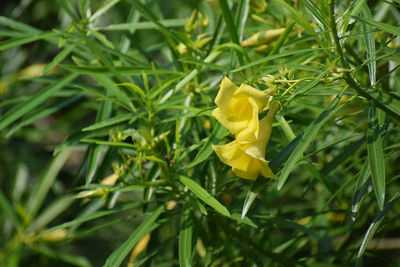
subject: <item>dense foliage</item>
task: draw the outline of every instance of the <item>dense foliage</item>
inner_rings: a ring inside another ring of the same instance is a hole
[[[400,171],[400,82],[398,68],[400,60],[400,5],[398,1],[226,0],[179,1],[123,0],[2,1],[0,22],[0,266],[362,266],[398,266],[400,235],[399,177]],[[261,122],[271,107],[278,108],[265,154],[275,178],[241,179],[255,176],[236,172],[220,160],[213,148],[239,138],[214,118],[215,99],[225,76],[238,86],[243,83],[268,94],[257,113]]]

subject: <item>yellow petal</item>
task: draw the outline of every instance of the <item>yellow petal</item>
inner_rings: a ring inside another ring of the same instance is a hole
[[[229,78],[225,77],[224,78],[221,83],[220,89],[215,99],[215,103],[220,107],[230,106],[229,105],[229,104],[234,93],[238,88]]]
[[[256,179],[258,176],[260,174],[267,178],[271,178],[275,177],[271,170],[268,166],[268,162],[263,158],[256,158],[251,155],[240,149],[240,145],[235,140],[225,145],[217,146],[213,145],[212,147],[222,162],[232,167],[233,172],[238,176],[247,179]]]
[[[212,115],[226,128],[233,134],[237,134],[243,131],[242,135],[245,136],[249,134],[258,133],[258,115],[265,106],[266,106],[268,98],[268,94],[258,90],[246,84],[242,84],[239,88],[228,79],[225,77],[221,83],[221,86],[214,102],[219,106],[213,111]]]
[[[246,169],[242,169],[234,167],[233,166],[232,171],[238,176],[246,179],[250,179],[252,180],[257,178],[260,174],[266,178],[274,178],[275,176],[272,172],[268,165],[268,162],[264,160],[255,159],[250,156],[246,154],[244,154],[248,156],[249,160],[249,164],[248,164]]]
[[[267,104],[267,102],[269,95],[262,91],[260,91],[253,87],[246,84],[242,84],[234,94],[235,97],[245,96],[253,99],[257,104],[260,111],[264,108],[263,107]]]
[[[214,150],[220,159],[221,161],[230,166],[231,166],[231,164],[232,160],[236,159],[240,156],[240,152],[238,149],[238,147],[235,141],[232,142],[224,145],[216,146],[217,145],[212,145],[213,150]]]
[[[259,133],[259,121],[258,116],[259,110],[257,105],[253,99],[249,98],[248,101],[252,106],[253,107],[251,115],[246,121],[247,121],[247,125],[240,131],[236,132],[236,137],[239,141],[248,140],[252,141],[252,140],[256,139],[256,137]]]
[[[241,130],[246,128],[248,124],[247,120],[240,120],[242,121],[234,120],[229,120],[227,116],[224,114],[220,108],[217,108],[213,110],[212,115],[227,129],[232,133],[236,133],[241,131]]]

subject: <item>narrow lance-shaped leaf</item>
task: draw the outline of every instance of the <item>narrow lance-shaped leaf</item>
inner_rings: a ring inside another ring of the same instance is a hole
[[[369,186],[370,182],[369,178],[370,176],[370,171],[368,159],[366,159],[361,170],[359,175],[357,184],[355,189],[351,211],[351,221],[355,221],[357,213],[361,205],[364,196],[367,191],[367,187]]]
[[[179,178],[180,182],[181,182],[186,186],[198,197],[208,205],[215,209],[218,212],[225,216],[229,217],[230,213],[224,206],[202,187],[194,181],[191,179],[187,177],[181,175]]]
[[[279,168],[288,158],[293,151],[298,145],[302,139],[304,133],[302,133],[296,137],[273,159],[270,161],[269,165],[274,174]],[[247,194],[243,205],[242,212],[242,219],[244,218],[251,206],[258,194],[264,187],[267,183],[271,181],[270,179],[266,179],[263,177],[259,177],[252,185],[249,190]]]
[[[382,209],[384,204],[385,194],[385,166],[383,149],[382,144],[382,140],[379,127],[375,106],[372,101],[369,110],[368,119],[367,142],[368,161],[370,166],[373,185],[379,208]]]
[[[17,105],[13,108],[4,114],[0,119],[0,131],[6,127],[27,113],[32,110],[65,86],[72,81],[79,75],[70,73],[54,83],[39,91],[33,95],[23,102]]]
[[[140,239],[144,237],[148,233],[155,229],[159,224],[156,223],[157,218],[163,213],[165,209],[165,205],[160,205],[155,211],[140,224],[124,243],[113,252],[107,259],[103,267],[111,267],[120,266],[124,259]]]
[[[383,220],[387,214],[398,200],[400,198],[400,194],[398,191],[396,194],[377,215],[372,222],[369,227],[365,235],[358,252],[356,266],[360,266],[359,265],[361,258],[365,251],[370,240],[371,240],[375,233],[378,229]]]
[[[209,158],[209,157],[213,152],[212,148],[212,144],[216,144],[219,140],[221,138],[227,135],[228,131],[220,124],[218,124],[214,129],[211,135],[208,139],[206,143],[200,150],[193,161],[182,168],[186,169],[191,168],[199,164],[205,160]]]
[[[93,180],[99,164],[100,154],[101,150],[101,146],[96,144],[90,144],[88,150],[89,148],[88,159],[88,165],[86,175],[86,185],[89,185]],[[111,113],[112,109],[112,102],[107,100],[100,105],[97,115],[96,120],[97,123],[103,121],[107,119]]]
[[[44,173],[39,179],[35,185],[34,189],[31,192],[27,202],[26,208],[27,212],[31,218],[35,218],[35,217],[41,206],[50,188],[53,184],[59,172],[63,166],[69,155],[70,151],[66,149],[57,154],[53,159],[47,169]]]
[[[376,67],[375,52],[376,54],[375,47],[375,42],[374,33],[372,30],[372,26],[367,23],[363,22],[362,24],[364,33],[364,40],[366,47],[367,53],[368,67],[369,73],[370,83],[372,87],[375,87],[376,79]],[[370,10],[366,2],[365,1],[362,5],[361,10],[361,15],[366,18],[370,19],[372,18]]]
[[[220,9],[224,20],[233,43],[240,45],[239,38],[236,26],[233,19],[232,15],[226,0],[219,0]],[[238,59],[241,65],[243,65],[244,64],[242,56],[238,51],[237,53]]]
[[[12,221],[14,225],[18,225],[19,224],[17,216],[10,202],[9,201],[0,189],[0,209],[3,215],[5,215],[6,218]]]
[[[193,222],[190,213],[190,209],[186,208],[183,212],[181,219],[180,231],[179,236],[179,260],[180,266],[187,267],[191,266],[192,252],[192,244],[193,226]]]
[[[387,32],[397,36],[400,36],[400,28],[397,26],[392,25],[385,23],[380,22],[372,20],[371,18],[365,17],[357,17],[355,16],[354,18],[358,19],[371,25],[374,26],[379,29]]]
[[[70,54],[76,46],[76,44],[71,44],[66,47],[59,53],[57,54],[51,62],[46,65],[42,72],[44,74],[46,73],[56,66]]]
[[[341,109],[342,105],[336,106],[340,98],[344,91],[344,88],[340,93],[335,99],[335,100],[331,102],[327,109],[324,110],[317,119],[309,126],[306,129],[299,144],[298,145],[291,154],[284,167],[278,179],[278,190],[281,189],[286,180],[305,151],[314,139],[322,126],[327,122]]]

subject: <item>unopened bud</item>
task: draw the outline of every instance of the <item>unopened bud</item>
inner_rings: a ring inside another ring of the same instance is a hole
[[[179,54],[183,55],[187,53],[188,51],[188,50],[185,44],[181,43],[180,42],[177,46],[177,51],[178,49]]]
[[[197,16],[197,9],[194,9],[191,14],[191,15],[186,21],[185,26],[185,30],[186,32],[190,32],[196,27],[195,23],[194,23]]]
[[[112,174],[103,179],[100,183],[103,185],[114,185],[118,179],[119,176],[115,173]]]
[[[250,3],[253,8],[257,13],[261,13],[265,11],[266,11],[267,7],[267,3],[266,0],[251,0]]]
[[[258,53],[266,53],[268,51],[269,47],[269,45],[265,44],[259,46],[255,48],[254,47],[254,51]]]
[[[61,241],[67,237],[67,231],[65,228],[62,228],[55,230],[45,234],[39,238],[42,239],[43,241],[52,242],[56,242]]]
[[[210,21],[209,17],[207,15],[203,15],[200,11],[199,13],[199,21],[201,25],[201,26],[205,27],[208,26],[208,25]]]
[[[241,45],[243,47],[248,47],[257,46],[261,44],[267,44],[273,41],[279,37],[285,30],[285,28],[278,28],[280,29],[275,29],[259,32],[254,34],[249,38],[243,41]]]

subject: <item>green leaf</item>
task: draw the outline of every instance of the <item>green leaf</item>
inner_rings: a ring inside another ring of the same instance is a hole
[[[70,73],[43,89],[37,92],[26,100],[24,101],[5,113],[0,119],[0,131],[6,127],[36,107],[41,104],[46,100],[73,80],[79,75]]]
[[[209,157],[213,152],[212,145],[217,143],[220,139],[228,134],[228,132],[221,124],[217,124],[217,125],[214,129],[210,137],[207,138],[207,141],[197,154],[194,160],[190,163],[184,166],[182,166],[182,169],[185,169],[192,168],[197,165],[209,158]]]
[[[259,177],[252,185],[249,190],[246,196],[243,206],[241,216],[242,219],[244,219],[247,213],[258,194],[264,187],[267,183],[271,181],[271,179],[267,179],[263,177]]]
[[[208,205],[215,209],[215,210],[223,215],[228,217],[230,216],[230,212],[217,200],[202,187],[194,181],[186,176],[180,175],[179,178],[180,182],[181,182],[186,186],[198,197]]]
[[[285,57],[293,55],[301,54],[303,55],[309,53],[310,57],[311,57],[317,52],[323,50],[325,50],[325,48],[314,48],[312,49],[306,49],[294,50],[289,52],[285,52],[283,53],[265,57],[261,58],[250,63],[242,66],[231,71],[231,73],[237,72],[258,65],[262,64],[266,64],[270,61],[276,59]]]
[[[298,145],[302,139],[304,133],[301,133],[294,139],[282,150],[280,152],[277,156],[270,161],[269,166],[273,172],[276,172],[279,168],[288,158],[293,151]],[[242,211],[242,218],[244,218],[251,206],[258,194],[271,179],[267,179],[263,177],[258,177],[256,181],[252,185],[247,193],[243,206]]]
[[[365,137],[360,139],[345,146],[343,150],[336,156],[330,161],[324,165],[320,171],[322,177],[323,176],[327,176],[334,170],[345,162],[348,157],[355,154],[358,149],[363,145],[366,140],[366,138]]]
[[[211,63],[207,63],[201,60],[200,60],[193,58],[182,58],[178,60],[178,61],[191,64],[199,65],[204,67],[207,68],[229,72],[230,70],[229,68],[221,66]]]
[[[30,193],[26,206],[26,210],[30,218],[35,218],[37,213],[39,210],[44,200],[45,199],[50,188],[53,184],[56,179],[58,174],[64,165],[65,162],[70,155],[70,151],[66,149],[58,153],[53,159],[46,170],[41,176]]]
[[[246,22],[248,17],[250,6],[250,0],[241,0],[238,8],[236,20],[236,24],[238,27],[239,32],[238,33],[239,42],[241,42],[243,38],[244,31]]]
[[[114,66],[115,71],[116,71],[121,75],[126,75],[131,76],[135,75],[150,74],[156,75],[163,74],[179,74],[179,72],[174,70],[164,69],[155,69],[145,66]],[[72,72],[83,74],[99,75],[106,76],[113,76],[114,74],[107,67],[97,66],[85,66],[67,65],[61,64],[60,66]]]
[[[258,228],[258,227],[250,218],[246,217],[242,218],[240,213],[232,213],[230,217],[230,219],[234,220],[241,224],[245,224],[250,226],[254,228]]]
[[[355,0],[357,1],[353,1],[348,7],[344,13],[343,11],[342,19],[339,23],[340,28],[339,31],[339,36],[342,36],[342,42],[343,42],[347,39],[346,32],[349,26],[352,19],[352,16],[354,16],[358,14],[361,8],[361,7],[365,1],[366,0]],[[350,13],[350,15],[346,15],[349,13]]]
[[[53,249],[49,246],[46,246],[42,244],[36,244],[32,249],[37,252],[36,253],[44,255],[49,258],[51,258],[55,260],[60,264],[59,260],[66,263],[70,266],[88,267],[92,267],[92,265],[88,259],[82,256],[75,255],[65,251],[58,249],[59,250]]]
[[[237,29],[232,16],[232,13],[229,8],[226,0],[218,0],[222,16],[228,29],[229,34],[233,43],[240,45],[239,38],[237,31]],[[238,59],[241,65],[243,65],[244,64],[243,59],[241,54],[237,52]]]
[[[367,142],[368,161],[370,166],[373,185],[379,208],[382,210],[384,205],[385,193],[385,166],[383,149],[382,144],[382,140],[379,127],[378,120],[375,107],[372,101],[369,108],[368,119]]]
[[[368,159],[366,159],[360,172],[359,175],[357,184],[355,188],[351,210],[351,220],[354,222],[356,218],[357,213],[361,205],[365,195],[367,193],[367,189],[371,181],[368,178],[370,177],[371,173],[370,171]]]
[[[160,225],[156,222],[157,218],[163,213],[165,209],[165,205],[160,205],[156,210],[151,213],[151,215],[146,218],[136,229],[123,244],[116,249],[107,259],[103,267],[111,267],[120,266],[124,259],[129,253],[133,248],[139,240],[140,240],[147,234]]]
[[[193,250],[192,247],[193,223],[190,212],[190,208],[186,208],[183,212],[181,219],[180,229],[179,236],[179,262],[180,266],[187,267],[192,266],[191,264],[191,260],[193,256],[192,253]]]
[[[5,216],[5,217],[13,222],[13,224],[17,226],[19,224],[17,216],[14,211],[14,209],[9,201],[0,189],[0,209]]]
[[[57,54],[51,62],[46,65],[42,72],[42,74],[44,74],[48,72],[48,71],[52,69],[62,61],[73,51],[76,46],[76,44],[71,44],[66,47],[59,53]]]
[[[275,3],[282,7],[286,10],[288,15],[295,21],[300,25],[307,31],[312,34],[314,33],[313,27],[311,26],[304,16],[286,2],[282,0],[273,0],[272,3]]]
[[[131,31],[134,30],[144,30],[155,29],[160,26],[151,21],[142,21],[144,22],[127,23],[117,24],[113,24],[102,27],[98,27],[94,29],[97,30],[108,31],[125,30]],[[163,19],[158,21],[166,27],[177,27],[184,26],[186,21],[185,19]]]
[[[14,47],[33,42],[39,40],[54,37],[57,35],[55,32],[42,32],[44,33],[39,33],[22,37],[18,37],[3,41],[0,42],[0,51],[1,51]]]
[[[361,258],[365,251],[369,242],[372,238],[382,222],[386,215],[390,210],[395,203],[397,202],[400,197],[400,193],[398,191],[396,194],[385,206],[376,216],[370,225],[365,235],[358,252],[356,266],[360,266],[359,265]]]
[[[274,43],[272,50],[268,53],[268,57],[269,56],[275,55],[279,51],[289,35],[292,31],[293,27],[294,27],[295,23],[292,23],[288,25],[285,30]]]
[[[299,160],[303,155],[305,151],[314,139],[322,126],[330,120],[342,107],[342,105],[336,106],[340,98],[344,91],[343,89],[340,94],[328,106],[313,123],[306,128],[300,142],[294,150],[290,155],[278,179],[278,190],[280,190],[285,182],[289,175],[295,167]]]
[[[109,10],[112,7],[119,2],[121,1],[119,0],[108,0],[101,4],[100,7],[92,16],[91,16],[89,20],[92,22]]]
[[[66,195],[56,200],[47,206],[45,210],[40,214],[38,215],[37,219],[32,222],[28,229],[28,231],[34,232],[44,227],[50,222],[67,209],[73,202],[76,198],[72,195]]]
[[[365,23],[362,23],[364,34],[364,41],[366,46],[367,54],[368,67],[369,73],[370,83],[372,87],[375,87],[376,79],[376,72],[375,47],[375,43],[374,32],[372,31],[372,27],[368,24],[364,22]],[[366,18],[367,19],[372,19],[371,13],[369,8],[366,2],[362,3],[361,12],[362,17]]]
[[[308,82],[303,86],[299,86],[298,88],[294,90],[293,94],[291,94],[288,100],[289,101],[293,100],[296,97],[300,95],[302,95],[306,93],[311,89],[317,85],[327,74],[328,73],[328,69],[323,70],[320,75]]]
[[[322,14],[321,15],[321,11],[312,1],[308,0],[301,0],[301,2],[307,9],[312,15],[314,20],[317,22],[323,32],[329,29],[330,28],[329,25],[328,18],[324,18]]]
[[[353,79],[348,73],[344,73],[344,77],[348,84],[354,89],[362,96],[370,100],[373,100],[377,107],[383,110],[387,113],[400,120],[400,100],[387,93],[382,90],[377,90],[377,88],[367,87],[359,84],[355,81]]]
[[[372,18],[355,16],[353,17],[361,21],[369,24],[381,30],[392,34],[398,36],[400,35],[400,28],[397,26],[395,26],[388,24],[372,20]]]
[[[24,32],[33,33],[40,33],[41,31],[29,25],[15,20],[8,17],[0,16],[0,25],[3,25],[9,27],[13,29],[19,30]]]
[[[101,153],[101,149],[102,149],[101,145],[94,144],[90,144],[88,148],[88,164],[86,174],[86,179],[85,184],[88,185],[92,182],[96,173],[99,164]],[[96,123],[106,120],[110,115],[112,111],[112,102],[107,100],[103,101],[99,107],[96,118]]]
[[[138,147],[137,145],[123,142],[119,142],[109,141],[100,140],[85,138],[84,138],[80,140],[80,142],[85,143],[101,145],[112,146],[126,148],[128,148],[136,150],[138,149]]]
[[[109,93],[106,95],[112,95],[116,97],[120,102],[124,104],[132,110],[130,111],[135,111],[135,109],[132,103],[126,93],[119,88],[110,78],[100,75],[92,75],[93,78],[102,85],[103,85],[106,90]]]
[[[23,117],[17,124],[13,125],[9,131],[6,136],[9,137],[11,136],[22,128],[40,119],[56,112],[80,99],[83,95],[76,95],[76,96],[60,101],[50,106],[45,107],[36,111],[36,110],[27,116]]]
[[[82,129],[83,132],[88,131],[94,131],[103,128],[115,125],[129,120],[130,122],[131,123],[136,120],[139,116],[139,114],[137,113],[134,113],[130,114],[124,114],[118,115],[109,119],[104,120],[93,124],[89,126]],[[143,112],[140,114],[144,114]]]
[[[109,210],[99,211],[93,211],[88,214],[81,215],[74,219],[74,220],[66,222],[48,229],[40,234],[39,237],[46,234],[54,231],[59,229],[72,227],[83,223],[84,222],[91,221],[95,219],[110,215],[130,209],[137,208],[144,204],[144,203],[148,203],[148,201],[137,201],[135,202],[121,205]]]

